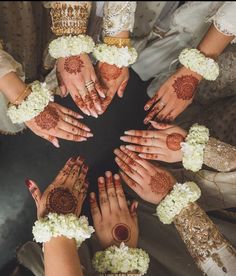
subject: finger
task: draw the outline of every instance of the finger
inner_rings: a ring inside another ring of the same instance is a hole
[[[122,83],[117,92],[118,95],[121,99],[123,97],[124,93],[125,90],[128,83],[128,80],[126,80],[123,82]]]
[[[59,88],[61,92],[62,97],[66,97],[68,93],[67,92],[66,86],[64,85],[60,85]]]
[[[144,110],[147,111],[151,108],[151,105],[152,107],[154,103],[158,101],[158,94],[154,94],[156,95],[149,100],[148,101],[144,107]]]
[[[130,143],[146,146],[153,146],[158,145],[159,140],[155,138],[143,138],[132,136],[121,136],[120,139],[121,140],[125,142]]]
[[[74,118],[70,116],[60,112],[60,114],[64,122],[65,121],[67,123],[68,123],[74,126],[84,130],[88,132],[91,132],[90,128],[85,125],[86,124],[81,123],[78,119],[74,119]]]
[[[35,182],[31,180],[27,179],[25,181],[26,186],[28,187],[29,191],[31,194],[35,202],[37,209],[39,206],[39,205],[41,198],[42,197],[41,192],[39,188]]]
[[[102,216],[100,210],[98,206],[96,197],[95,193],[90,193],[90,208],[92,216],[93,221],[95,228],[96,230],[96,228],[100,222],[102,218]]]
[[[69,133],[79,136],[85,137],[86,138],[91,137],[94,135],[91,132],[87,131],[84,130],[79,127],[76,126],[66,122],[64,120],[60,120],[58,124],[58,128],[59,128]],[[81,123],[77,122],[77,125],[84,127]],[[68,121],[72,120],[70,119],[68,115],[66,119]]]
[[[171,103],[167,103],[167,104],[157,115],[157,119],[161,121],[166,119],[169,113],[170,115],[171,111],[173,111],[174,107],[175,106]]]
[[[120,208],[120,209],[128,211],[128,208],[126,198],[121,184],[121,180],[119,175],[117,174],[115,174],[114,177],[114,182],[115,188],[118,204]]]
[[[95,80],[91,79],[94,81],[95,87],[95,88],[98,92],[100,97],[105,98],[107,93],[107,89],[103,87],[97,79]]]
[[[146,138],[158,138],[159,134],[158,131],[154,130],[155,131],[151,130],[130,130],[123,132],[127,135],[134,136]]]
[[[73,99],[75,103],[80,109],[83,113],[89,116],[91,115],[84,102],[79,92],[75,86],[71,85],[69,86],[68,87],[68,88]]]
[[[161,157],[159,156],[161,155],[157,154],[143,153],[138,155],[140,156],[139,157],[150,160],[161,160],[159,158]]]
[[[59,110],[63,113],[72,117],[79,119],[83,119],[83,116],[78,113],[73,111],[70,109],[65,107],[58,104],[55,105],[57,105]]]
[[[152,109],[145,118],[144,120],[144,124],[150,123],[148,122],[151,120],[164,108],[165,104],[160,101],[152,108]]]
[[[158,123],[160,122],[150,121],[151,125],[156,129],[163,129],[161,130],[168,129],[173,127],[175,126],[171,124],[161,123],[162,122]]]
[[[132,217],[136,225],[137,225],[138,221],[137,215],[138,201],[133,201],[129,209],[131,217]]]
[[[102,215],[103,216],[108,216],[110,213],[110,206],[107,194],[105,185],[105,181],[104,177],[99,177],[98,179],[98,183],[99,199],[99,203]]]
[[[72,141],[78,142],[87,141],[87,138],[79,136],[80,135],[73,134],[70,132],[68,132],[62,129],[58,128],[55,132],[55,135],[59,138],[67,140]]]
[[[81,190],[81,189],[83,186],[85,182],[86,177],[88,172],[88,166],[85,164],[83,164],[81,168],[81,164],[80,167],[80,171],[77,178],[76,184],[75,186],[77,190]]]
[[[129,177],[124,173],[125,172],[120,171],[120,174],[124,182],[136,193],[140,196],[142,194],[143,190],[143,188]]]
[[[125,146],[128,150],[140,153],[146,153],[159,154],[163,154],[162,150],[163,149],[159,147],[147,146],[131,145],[127,145]]]
[[[80,206],[82,207],[82,205],[86,197],[89,185],[88,181],[86,179],[85,182],[83,184],[81,190],[80,188],[78,200]]]
[[[88,78],[87,77],[84,81],[84,87],[81,87],[80,89],[80,93],[85,104],[91,115],[96,118],[98,117],[97,111],[96,111],[94,103],[89,92],[88,88],[86,84],[90,82],[92,80]]]
[[[75,184],[77,180],[78,176],[78,175],[80,168],[79,162],[76,162],[73,166],[65,182],[64,183],[65,186],[69,187],[73,187]],[[79,156],[78,158],[80,158]]]
[[[70,173],[70,172],[72,168],[76,162],[77,157],[73,157],[69,159],[64,166],[60,171],[56,177],[53,182],[53,184],[58,185],[62,185],[66,180],[66,179]]]
[[[58,139],[54,136],[46,134],[43,134],[39,133],[41,134],[38,133],[37,135],[53,144],[56,148],[59,148],[60,147]]]
[[[107,193],[110,205],[111,211],[113,210],[117,210],[119,207],[117,199],[116,191],[113,182],[113,177],[111,172],[109,171],[108,170],[105,174],[106,184]]]
[[[89,90],[90,97],[93,103],[97,113],[100,114],[102,113],[102,103],[98,94],[96,90],[95,91],[94,82],[92,85],[88,87],[88,92]]]

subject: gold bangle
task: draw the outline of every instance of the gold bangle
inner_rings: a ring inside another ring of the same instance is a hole
[[[20,101],[23,97],[23,99],[27,96],[29,95],[28,91],[30,87],[28,84],[25,89],[23,91],[16,99],[16,100],[11,103],[11,105],[18,105],[22,102]]]
[[[104,37],[104,39],[103,40],[105,44],[115,46],[120,48],[123,47],[131,47],[131,43],[130,38],[126,38],[112,37]]]

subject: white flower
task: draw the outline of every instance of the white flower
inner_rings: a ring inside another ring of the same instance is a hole
[[[178,215],[184,207],[185,208],[190,202],[194,202],[200,198],[201,192],[198,186],[193,182],[187,182],[183,184],[176,183],[172,190],[170,194],[166,196],[164,200],[161,201],[161,202],[156,209],[156,213],[160,220],[161,221],[165,224],[171,224],[173,221],[176,215]]]
[[[181,143],[181,149],[183,153],[183,165],[186,169],[191,170],[195,172],[200,170],[202,166],[204,158],[204,150],[207,143],[209,139],[209,130],[204,126],[196,124],[194,124],[190,129],[188,134],[185,140],[185,142]]]
[[[179,59],[180,63],[186,67],[187,68],[197,73],[203,77],[207,80],[216,80],[219,74],[219,67],[218,65],[213,59],[205,57],[199,50],[195,49],[191,49],[185,48],[180,54]]]
[[[31,84],[31,88],[32,92],[29,95],[19,106],[11,105],[8,109],[7,114],[10,118],[13,123],[18,123],[18,124],[31,120],[44,110],[44,109],[49,103],[49,102],[54,100],[54,99],[51,93],[47,88],[46,83],[41,83],[38,81],[36,81]]]
[[[122,67],[126,67],[135,62],[137,58],[137,52],[135,48],[123,47],[119,48],[113,45],[102,44],[98,44],[94,49],[93,54],[96,59],[102,62],[109,63],[107,64],[115,65],[120,68]]]
[[[137,271],[142,275],[146,273],[148,269],[150,260],[148,254],[144,251],[142,249],[132,248],[127,247],[124,243],[120,243],[120,247],[114,246],[109,247],[104,251],[100,251],[96,253],[92,261],[95,270],[100,273],[125,273]]]
[[[95,44],[93,40],[90,36],[84,35],[80,35],[76,36],[63,36],[56,39],[51,42],[49,46],[49,52],[52,57],[56,59],[60,58],[61,57],[67,57],[72,56],[79,55],[82,53],[90,53],[93,51]]]
[[[46,217],[42,218],[35,222],[32,231],[35,241],[41,243],[47,242],[53,237],[64,236],[70,239],[75,239],[78,248],[81,245],[83,241],[91,237],[91,235],[94,231],[94,228],[88,224],[88,220],[85,216],[81,216],[79,219],[76,215],[72,214],[63,215],[54,213],[49,213]]]

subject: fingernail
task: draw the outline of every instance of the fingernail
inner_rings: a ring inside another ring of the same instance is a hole
[[[94,193],[90,193],[90,197],[91,199],[95,199],[95,194]]]
[[[130,134],[131,131],[129,130],[125,131],[124,130],[124,134]]]
[[[30,189],[32,187],[33,183],[32,184],[31,180],[27,179],[25,179],[25,185]]]
[[[78,114],[76,117],[80,119],[83,119],[84,117],[82,115]]]
[[[112,175],[111,171],[106,171],[105,174],[108,178],[109,177]]]
[[[136,202],[135,203],[134,207],[135,205],[135,209],[137,209],[138,208],[138,204],[140,203]]]
[[[143,158],[144,157],[143,154],[138,154],[139,157]]]
[[[125,136],[121,136],[120,139],[120,140],[125,141],[126,139],[126,137]]]
[[[81,140],[79,141],[87,141],[87,138],[83,137],[79,139]]]
[[[148,124],[149,119],[148,121],[148,119],[144,119],[144,122],[143,120],[144,124]]]
[[[115,174],[114,177],[117,181],[118,180],[120,179],[120,176],[117,174]]]
[[[53,145],[57,148],[61,148],[60,147],[58,140],[54,140],[52,141]]]
[[[124,147],[130,150],[134,149],[133,148],[132,146],[128,145],[127,145]]]
[[[95,136],[91,133],[88,133],[87,136],[88,137],[92,137]]]
[[[77,157],[75,156],[71,158],[71,161],[74,162],[77,160]]]
[[[125,150],[125,146],[123,145],[121,145],[120,148],[121,150]]]
[[[91,132],[90,131],[92,130],[86,126],[85,125],[84,130]]]
[[[149,106],[145,105],[144,108],[144,109],[146,112],[149,108]]]
[[[116,148],[113,152],[115,153],[113,154],[116,154],[120,151],[117,149]]]

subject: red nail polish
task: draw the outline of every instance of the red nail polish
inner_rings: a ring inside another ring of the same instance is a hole
[[[32,187],[33,183],[28,179],[25,180],[25,185],[30,189]]]

